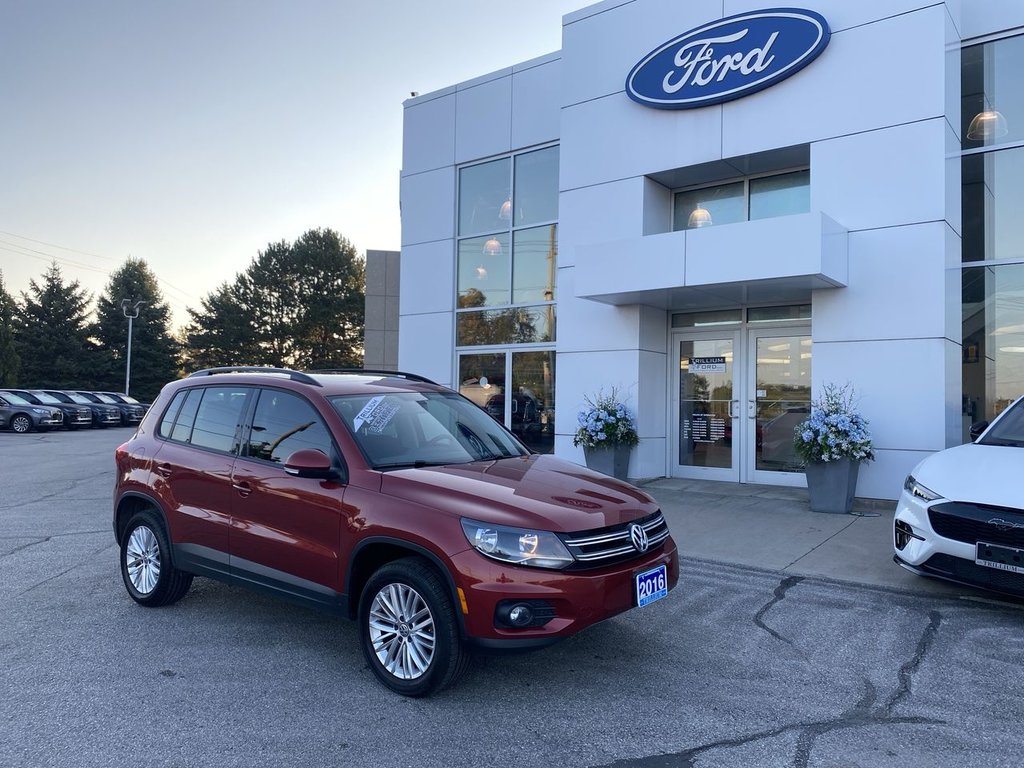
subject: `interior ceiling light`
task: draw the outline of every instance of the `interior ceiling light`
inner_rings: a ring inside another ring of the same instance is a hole
[[[1024,333],[1024,324],[1014,324],[1012,325],[1002,326],[995,329],[992,333],[994,335],[1003,335],[1020,333]]]
[[[713,223],[710,212],[699,203],[696,208],[690,213],[688,220],[688,228],[698,228],[712,225]]]
[[[971,120],[967,132],[967,139],[974,141],[985,141],[1006,136],[1008,132],[1008,126],[1005,118],[998,110],[982,110]]]
[[[485,280],[488,276],[488,271],[484,266],[480,265],[476,267],[476,273],[478,280]]]
[[[512,211],[512,203],[511,199],[507,199],[501,206],[499,212],[499,218],[503,220],[507,221],[511,219]]]
[[[497,238],[491,237],[484,244],[482,251],[484,255],[494,256],[501,255],[503,251],[501,243]]]
[[[1005,346],[999,348],[999,352],[1014,353],[1024,353],[1024,346]]]

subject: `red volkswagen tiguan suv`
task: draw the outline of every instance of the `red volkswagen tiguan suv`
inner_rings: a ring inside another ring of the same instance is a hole
[[[145,606],[168,605],[184,596],[195,576],[207,576],[264,591],[358,619],[362,646],[371,669],[385,685],[404,695],[423,696],[453,682],[464,669],[470,652],[538,649],[592,624],[664,597],[678,580],[678,552],[660,510],[642,490],[553,456],[533,454],[480,407],[453,391],[411,374],[367,372],[305,373],[280,369],[206,369],[165,387],[131,439],[116,450],[117,475],[113,522],[124,583],[132,599]]]

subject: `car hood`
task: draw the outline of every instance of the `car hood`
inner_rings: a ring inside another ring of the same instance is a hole
[[[1021,487],[1018,475],[1024,465],[1024,448],[1004,446],[966,444],[939,452],[921,462],[913,471],[913,475],[921,484],[946,499],[987,505],[1018,508],[1024,507],[1024,492]]]
[[[386,494],[464,517],[497,524],[562,532],[579,532],[628,522],[654,513],[658,507],[649,495],[630,485],[573,463],[548,455],[532,455],[484,462],[397,470],[383,473],[381,490]]]

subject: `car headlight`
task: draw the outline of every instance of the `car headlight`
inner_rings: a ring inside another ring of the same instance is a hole
[[[464,519],[462,526],[469,543],[479,552],[493,559],[514,564],[557,569],[564,568],[573,562],[573,558],[563,543],[551,532],[508,527]]]
[[[925,502],[930,502],[941,498],[941,496],[928,488],[920,484],[912,475],[908,475],[904,484],[904,490],[908,492],[912,496]]]
[[[44,409],[38,408],[32,408],[31,411],[36,414],[41,415],[50,415],[50,411]]]

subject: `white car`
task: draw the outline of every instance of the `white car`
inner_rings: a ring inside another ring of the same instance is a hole
[[[983,429],[975,442],[944,450],[922,461],[907,478],[895,513],[894,526],[895,562],[913,572],[1024,597],[1024,400],[1021,396],[989,425],[982,423],[972,428],[972,435]]]

